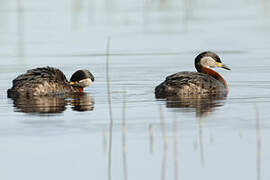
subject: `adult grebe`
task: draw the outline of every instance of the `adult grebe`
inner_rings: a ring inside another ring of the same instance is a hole
[[[94,80],[94,76],[87,70],[79,70],[74,73],[71,77],[70,81],[68,82],[63,72],[56,68],[50,67],[43,67],[29,70],[25,73],[19,76],[13,80],[13,84],[12,88],[7,90],[8,97],[12,98],[21,96],[25,97],[40,96],[49,96],[66,94],[78,92],[83,92],[83,88],[90,85]]]
[[[200,98],[204,98],[214,96],[223,96],[225,97],[228,93],[228,87],[226,82],[221,75],[209,68],[220,67],[229,70],[231,69],[229,67],[222,63],[218,55],[210,51],[206,51],[198,55],[195,59],[195,67],[198,72],[179,72],[165,78],[167,79],[155,88],[155,94],[156,98],[181,97]]]

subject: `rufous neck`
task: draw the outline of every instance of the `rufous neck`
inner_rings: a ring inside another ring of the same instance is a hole
[[[200,72],[207,74],[218,80],[223,83],[226,89],[226,94],[228,94],[228,86],[226,82],[222,76],[220,74],[213,70],[209,68],[203,66],[200,68]]]
[[[84,89],[81,87],[76,86],[72,86],[73,91],[78,92],[84,92]]]

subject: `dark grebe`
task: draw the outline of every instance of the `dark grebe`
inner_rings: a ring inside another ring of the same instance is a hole
[[[19,76],[13,80],[13,85],[11,89],[8,89],[7,93],[9,98],[19,97],[24,96],[22,97],[43,96],[49,96],[65,94],[73,93],[78,92],[83,92],[83,88],[89,86],[94,80],[94,76],[87,70],[79,70],[74,73],[71,78],[69,83],[63,73],[63,72],[56,68],[50,67],[43,67],[29,70],[25,73]]]
[[[195,58],[195,66],[198,72],[179,72],[169,76],[165,78],[167,79],[155,88],[155,94],[156,98],[180,97],[197,98],[203,98],[213,96],[226,96],[228,93],[228,87],[226,82],[223,77],[210,68],[220,67],[229,70],[231,69],[229,67],[222,63],[218,55],[212,52],[208,51],[200,54]]]

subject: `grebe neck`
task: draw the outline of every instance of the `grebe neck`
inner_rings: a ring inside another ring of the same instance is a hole
[[[84,92],[84,88],[77,86],[71,86],[72,91],[77,92]]]
[[[209,75],[223,83],[226,89],[226,93],[228,93],[228,86],[225,80],[220,74],[213,70],[204,66],[201,66],[200,69],[201,70],[197,72],[201,72]]]

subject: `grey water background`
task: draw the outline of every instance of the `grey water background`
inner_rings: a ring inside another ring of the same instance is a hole
[[[0,0],[0,7],[0,120],[0,178],[6,180],[25,179],[29,180],[56,179],[170,179],[269,179],[270,151],[269,137],[270,75],[270,1],[266,0],[257,1],[253,0],[226,1],[210,0],[203,1],[191,0],[139,0],[135,1],[127,0],[57,0],[38,1],[34,0]],[[73,99],[66,99],[63,111],[56,113],[25,113],[22,109],[27,103],[15,107],[13,100],[6,97],[6,90],[11,87],[11,83],[14,78],[28,69],[48,65],[60,68],[69,78],[76,69],[88,69],[95,75],[96,80],[91,87],[85,89],[88,101],[93,107],[83,112],[75,111]],[[232,71],[217,70],[226,80],[230,88],[229,97],[206,109],[190,107],[168,108],[165,101],[157,101],[154,97],[154,87],[168,75],[183,70],[195,71],[193,60],[198,53],[207,50],[216,51],[225,63],[231,67]],[[110,97],[107,93],[106,58],[108,58]],[[105,51],[110,37],[109,53]],[[110,118],[110,104],[112,116]]]

